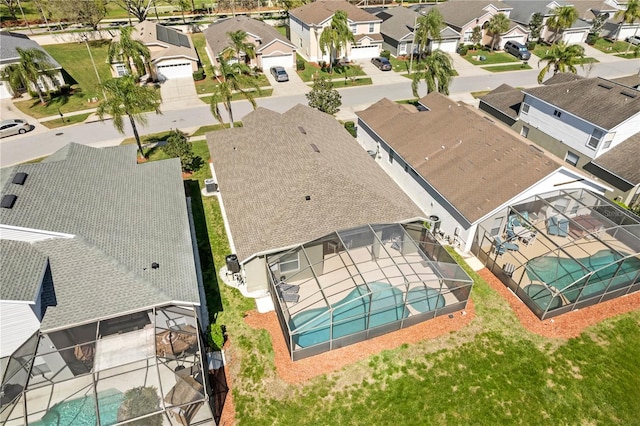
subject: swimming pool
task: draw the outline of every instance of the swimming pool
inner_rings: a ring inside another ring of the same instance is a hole
[[[86,426],[97,425],[97,418],[94,397],[92,394],[81,398],[73,399],[59,403],[50,408],[41,420],[29,423],[30,426],[64,426],[79,425]],[[112,425],[116,423],[118,410],[123,400],[124,394],[115,389],[108,389],[98,393],[98,403],[100,415],[101,425]]]

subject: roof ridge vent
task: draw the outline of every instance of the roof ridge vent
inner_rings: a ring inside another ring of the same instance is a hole
[[[15,203],[16,199],[17,201],[17,196],[13,194],[7,194],[2,197],[2,198],[0,202],[0,207],[4,208],[11,209]]]
[[[17,172],[14,176],[12,180],[12,182],[13,184],[24,185],[24,181],[25,182],[28,175],[27,173],[23,172]]]

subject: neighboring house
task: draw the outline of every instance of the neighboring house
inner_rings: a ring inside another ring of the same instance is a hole
[[[494,221],[495,235],[506,228],[506,220],[502,212],[506,206],[531,196],[559,188],[587,188],[603,194],[609,187],[587,179],[572,167],[568,167],[531,145],[527,145],[524,140],[486,118],[471,107],[458,104],[434,91],[420,100],[421,112],[385,99],[358,113],[358,140],[365,149],[376,153],[376,162],[394,179],[428,216],[434,215],[440,219],[440,229],[446,238],[459,244],[462,250],[469,251],[475,238],[478,224],[488,220]]]
[[[201,335],[209,326],[189,198],[185,198],[179,159],[137,164],[135,146],[98,149],[72,142],[40,163],[20,165],[0,170],[1,205],[0,240],[0,317],[2,384],[0,417],[7,426],[30,424],[70,424],[80,417],[83,424],[108,424],[133,419],[121,406],[131,396],[131,388],[143,387],[157,398],[157,407],[147,407],[148,413],[157,412],[165,424],[213,424],[209,363]]]
[[[324,28],[330,26],[333,16],[338,9],[347,13],[349,24],[355,40],[355,44],[350,43],[346,50],[338,53],[336,58],[348,58],[349,60],[366,59],[379,56],[383,41],[380,32],[381,19],[343,0],[318,0],[289,11],[290,40],[297,47],[298,53],[306,59],[313,62],[328,61],[330,56],[328,51],[323,56],[319,44],[319,40]]]
[[[474,0],[452,0],[443,3],[426,5],[415,6],[415,10],[425,13],[430,9],[435,7],[439,9],[444,18],[445,23],[453,30],[460,34],[460,43],[471,44],[471,39],[474,27],[479,26],[482,30],[482,45],[490,45],[492,41],[492,35],[487,32],[486,29],[489,22],[494,15],[501,13],[505,15],[509,18],[512,9],[511,5],[498,1]],[[529,33],[527,25],[520,25],[515,22],[511,21],[509,28],[505,33],[501,34],[495,48],[502,49],[507,41],[515,41],[521,43],[525,43]]]
[[[549,42],[553,42],[560,39],[568,44],[575,44],[584,42],[591,28],[594,15],[590,10],[597,5],[603,5],[603,1],[589,1],[579,0],[573,3],[569,2],[560,2],[545,0],[512,0],[508,2],[513,8],[510,16],[512,20],[527,28],[534,13],[540,13],[543,17],[543,26],[540,35],[541,40]],[[555,8],[561,6],[567,6],[569,5],[575,6],[579,14],[579,19],[576,20],[571,27],[557,33],[550,29],[546,25],[547,21],[553,14]]]
[[[242,275],[242,290],[255,295],[269,296],[279,316],[292,359],[296,360],[359,341],[464,308],[472,282],[434,239],[423,225],[423,213],[385,172],[374,165],[371,158],[332,116],[299,104],[283,114],[260,108],[246,116],[242,127],[208,134],[207,138],[232,251],[237,254],[239,265],[227,262],[227,272]],[[378,315],[368,315],[377,305],[384,311]],[[343,325],[330,326],[339,316],[343,317]]]
[[[411,50],[417,53],[417,47],[413,42],[413,31],[420,14],[411,9],[400,6],[381,10],[375,15],[383,20],[380,31],[383,39],[383,49],[387,50],[395,57],[402,56],[410,54]],[[440,32],[441,40],[437,41],[429,40],[428,51],[439,49],[449,53],[455,53],[460,39],[460,34],[449,26],[445,26]]]
[[[52,77],[44,76],[40,78],[48,81],[39,83],[41,89],[45,91],[49,88],[51,90],[56,90],[66,84],[62,72],[62,66],[52,57],[36,42],[28,38],[26,35],[4,31],[0,31],[0,71],[7,66],[20,61],[16,48],[20,48],[25,50],[34,48],[46,53],[48,60],[55,68],[57,74]],[[14,94],[7,81],[0,80],[0,99],[4,99],[11,98]]]
[[[151,61],[150,78],[161,81],[174,78],[192,77],[193,72],[197,71],[200,62],[195,48],[188,35],[174,29],[148,21],[144,21],[134,26],[132,38],[141,42],[147,46],[151,55]],[[111,68],[114,76],[119,77],[128,73],[123,63],[114,63]]]
[[[256,57],[250,60],[249,65],[261,68],[265,71],[275,66],[281,66],[287,68],[293,68],[296,64],[296,49],[287,38],[271,26],[261,21],[242,15],[231,18],[220,20],[210,25],[204,32],[207,51],[212,63],[221,55],[233,49],[228,33],[240,30],[247,32],[245,42],[254,44]],[[240,52],[242,59],[246,60],[244,52]]]
[[[619,197],[627,204],[637,204],[640,190],[633,174],[629,176],[628,169],[640,169],[640,149],[637,138],[640,133],[640,91],[617,81],[598,78],[587,79],[570,73],[559,73],[547,80],[543,86],[522,91],[503,85],[481,98],[479,108],[494,116],[524,136],[570,164],[583,169],[614,187],[610,197]],[[628,156],[624,165],[617,160],[623,151],[634,150],[639,154]],[[596,159],[614,149],[618,154],[611,154],[606,162],[600,164]],[[617,80],[631,84],[638,83],[638,77],[630,76]],[[624,142],[625,148],[615,149]],[[605,163],[609,167],[600,167]]]

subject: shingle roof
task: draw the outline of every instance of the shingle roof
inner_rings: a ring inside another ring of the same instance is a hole
[[[640,91],[640,75],[635,74],[627,76],[613,79],[610,80],[618,83],[632,88],[639,89]]]
[[[17,61],[19,58],[16,48],[27,49],[35,48],[43,52],[47,55],[47,61],[53,65],[55,69],[60,69],[63,67],[50,55],[36,42],[30,39],[25,35],[17,33],[13,33],[5,31],[0,31],[0,64],[9,64]]]
[[[545,85],[549,85],[569,82],[579,80],[583,80],[585,77],[573,73],[567,72],[562,72],[554,74],[554,75],[542,83]]]
[[[492,5],[499,9],[511,9],[511,5],[500,1],[472,0],[451,0],[427,7],[420,6],[421,9],[429,10],[432,7],[439,9],[444,18],[444,21],[458,31],[466,24],[487,13],[485,9],[487,6]],[[478,25],[482,25],[481,21]]]
[[[636,134],[614,147],[604,154],[592,160],[591,162],[628,182],[632,185],[636,185],[640,183],[640,132]]]
[[[299,105],[282,114],[260,108],[243,118],[244,127],[209,133],[207,141],[238,256],[242,261],[257,253],[303,243],[334,231],[370,223],[383,223],[396,222],[424,216],[422,212],[382,169],[376,166],[370,157],[333,117],[305,106]]]
[[[331,17],[337,10],[341,10],[347,13],[348,19],[354,22],[376,22],[381,21],[381,19],[346,1],[342,0],[317,0],[289,11],[289,14],[297,18],[301,21],[308,24],[318,25]]]
[[[490,106],[514,119],[518,118],[519,111],[524,95],[519,89],[516,89],[506,84],[502,84],[489,93],[481,97],[480,100]]]
[[[47,257],[36,250],[31,244],[24,242],[0,239],[0,284],[0,300],[7,300],[31,302],[35,302],[37,297],[43,275],[47,262]]]
[[[261,38],[262,44],[256,48],[259,51],[261,47],[265,46],[275,40],[278,40],[294,48],[295,48],[287,38],[271,26],[255,19],[242,15],[226,19],[220,20],[212,24],[206,29],[203,32],[214,54],[215,55],[231,46],[228,34],[230,32],[241,30]]]
[[[146,20],[135,25],[132,35],[133,38],[139,40],[145,44],[157,44],[159,43],[167,47],[165,49],[152,51],[151,56],[152,61],[156,61],[161,58],[180,56],[184,56],[197,62],[198,56],[194,46],[188,35],[174,29],[160,25]]]
[[[94,254],[104,253],[105,262],[114,264],[112,268],[123,268],[130,271],[131,283],[129,290],[124,286],[117,292],[106,283],[96,288],[105,292],[124,308],[129,307],[128,292],[142,280],[166,295],[167,301],[181,301],[198,305],[200,303],[191,238],[183,186],[180,176],[180,164],[178,159],[136,164],[136,146],[128,146],[98,149],[71,143],[55,161],[15,166],[14,171],[28,173],[25,185],[18,185],[5,181],[1,194],[14,194],[18,197],[12,209],[2,209],[1,224],[69,234],[83,238],[87,245],[95,246]],[[80,292],[75,300],[98,296],[94,293]],[[90,313],[97,318],[106,313],[97,308]],[[63,254],[46,251],[51,260]],[[91,272],[78,263],[76,267],[85,274]],[[160,265],[159,269],[149,270],[153,261]],[[57,268],[52,262],[52,270]]]
[[[419,101],[430,109],[425,112],[412,112],[385,98],[357,115],[398,153],[408,164],[437,190],[457,210],[472,224],[476,221],[559,168],[559,163],[525,143],[517,136],[486,119],[472,108],[456,104],[439,93],[433,92]]]
[[[384,20],[381,25],[381,33],[387,35],[395,40],[399,40],[412,33],[412,29],[419,14],[411,9],[403,7],[395,7],[384,10],[378,13],[377,16]],[[407,38],[410,40],[414,37],[410,36]]]
[[[611,129],[628,119],[640,113],[640,91],[636,90],[615,82],[598,77],[522,90],[523,92],[607,130]]]

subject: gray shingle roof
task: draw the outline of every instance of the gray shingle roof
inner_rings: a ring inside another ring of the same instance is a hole
[[[459,212],[472,224],[560,167],[554,159],[527,145],[521,138],[486,119],[472,108],[456,104],[437,92],[433,92],[419,101],[431,110],[424,112],[411,111],[385,98],[357,115],[384,140]]]
[[[640,113],[640,91],[636,90],[615,82],[601,78],[590,78],[562,83],[522,90],[527,94],[544,101],[556,107],[572,114],[600,127],[608,130],[613,128],[631,117]]]
[[[290,41],[273,27],[265,23],[243,15],[238,16],[226,19],[220,20],[212,24],[206,29],[203,32],[213,52],[212,53],[216,55],[232,45],[231,44],[228,33],[233,31],[242,30],[253,35],[258,36],[263,43],[255,49],[259,51],[262,46],[266,46],[274,40],[278,40],[294,48]]]
[[[584,79],[585,77],[573,73],[567,72],[560,72],[553,75],[542,83],[545,85],[549,85],[569,82]]]
[[[395,7],[384,10],[378,13],[377,16],[384,20],[381,25],[381,33],[387,35],[395,40],[399,40],[412,33],[412,31],[415,21],[419,14],[411,9],[403,7]],[[410,40],[414,37],[410,36],[407,40]]]
[[[36,301],[47,262],[47,257],[38,251],[30,244],[26,242],[8,240],[0,239],[0,284],[0,300],[6,300],[32,302]]]
[[[594,164],[604,169],[628,182],[632,185],[636,185],[640,183],[640,132],[636,134],[614,147],[604,154],[591,161]]]
[[[127,295],[143,282],[166,296],[166,300],[200,304],[184,191],[178,159],[136,164],[136,146],[128,146],[98,149],[71,143],[54,161],[15,166],[12,170],[29,173],[23,186],[6,181],[0,193],[18,195],[13,209],[4,209],[0,218],[2,224],[65,233],[81,237],[93,248],[91,252],[96,259],[103,253],[104,261],[129,272],[130,286],[113,287],[106,281],[100,286],[95,286],[96,291],[103,291],[125,310],[131,307]],[[55,280],[57,267],[53,262],[65,253],[54,253],[47,249],[46,253],[50,258],[57,293],[59,284]],[[105,306],[104,311],[97,307],[89,313],[96,318],[112,313],[114,306]],[[80,303],[83,299],[100,297],[85,291],[76,295],[74,301]],[[74,267],[88,276],[90,271],[78,262]],[[151,272],[150,266],[155,261],[161,266]],[[72,269],[74,263],[65,263]],[[64,273],[74,274],[73,269]]]
[[[19,57],[16,48],[27,49],[35,48],[45,53],[49,59],[47,59],[56,69],[60,69],[63,67],[37,43],[26,36],[22,34],[0,31],[0,64],[10,64],[18,61]]]
[[[480,98],[481,101],[514,119],[517,119],[519,111],[524,95],[519,89],[516,89],[506,84],[502,84],[492,91],[484,96]]]
[[[349,20],[353,22],[376,22],[381,21],[381,19],[354,5],[344,0],[317,0],[300,7],[290,10],[289,14],[297,18],[302,22],[309,24],[313,24],[317,25],[321,23],[332,16],[337,10],[341,10],[347,13]]]
[[[346,229],[369,223],[383,223],[396,222],[424,216],[422,212],[382,169],[378,167],[368,155],[333,117],[305,106],[299,105],[282,114],[260,108],[243,118],[244,127],[209,133],[207,141],[238,256],[242,261],[257,253],[307,242],[337,230]]]
[[[424,7],[419,5],[420,9],[428,10],[432,7],[438,8],[442,14],[446,23],[458,31],[465,25],[488,12],[484,10],[487,6],[492,5],[499,9],[511,9],[511,5],[500,1],[472,0],[450,0],[436,5]],[[478,25],[482,25],[481,21]]]

